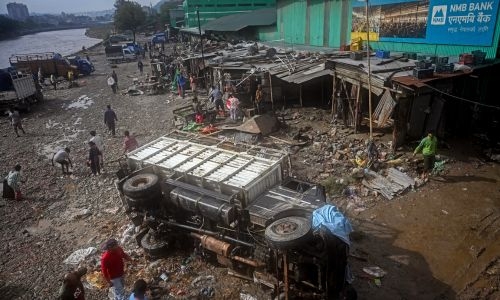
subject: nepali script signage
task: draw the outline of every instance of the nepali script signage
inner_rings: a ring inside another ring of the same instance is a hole
[[[410,0],[370,0],[370,25],[370,40],[419,43],[463,45],[491,46],[495,32],[499,4],[500,0],[481,1],[461,0],[424,0],[420,1]],[[352,37],[366,37],[366,21],[365,2],[353,2]]]

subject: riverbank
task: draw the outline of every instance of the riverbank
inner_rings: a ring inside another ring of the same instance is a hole
[[[106,24],[81,24],[77,25],[72,25],[52,27],[33,28],[15,31],[11,31],[8,35],[0,35],[0,41],[4,41],[18,38],[23,36],[28,35],[45,32],[59,31],[63,30],[80,29],[88,28],[88,29],[91,34],[86,36],[89,37],[103,39],[102,34],[100,34],[100,28],[108,26]]]

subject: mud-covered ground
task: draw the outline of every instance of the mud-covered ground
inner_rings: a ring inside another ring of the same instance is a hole
[[[129,129],[142,145],[171,130],[172,110],[189,101],[189,96],[184,100],[172,94],[132,96],[113,94],[105,79],[112,69],[106,63],[102,47],[97,47],[89,53],[97,71],[90,76],[78,79],[79,87],[67,89],[64,81],[56,92],[47,86],[44,91],[45,101],[21,116],[27,134],[17,139],[6,117],[1,119],[0,167],[3,176],[16,163],[22,164],[25,181],[22,189],[26,199],[20,202],[9,200],[0,202],[0,291],[1,299],[55,299],[63,273],[77,267],[63,262],[74,250],[96,247],[97,251],[82,262],[89,268],[86,287],[86,299],[106,299],[107,289],[100,289],[96,277],[101,243],[111,237],[122,240],[125,250],[135,259],[128,266],[128,289],[136,277],[154,280],[161,290],[168,290],[171,298],[185,298],[198,295],[200,287],[190,285],[197,276],[209,276],[215,291],[214,299],[238,299],[241,291],[261,299],[266,298],[253,283],[227,275],[227,270],[206,262],[191,251],[176,250],[167,258],[158,262],[149,260],[129,236],[123,236],[129,224],[114,187],[116,163],[108,163],[122,156],[122,132]],[[363,197],[356,205],[349,205],[352,196],[337,196],[333,201],[346,211],[355,226],[351,261],[356,279],[354,283],[360,299],[499,299],[500,256],[500,166],[475,159],[474,147],[461,147],[469,141],[454,142],[446,154],[455,160],[447,165],[445,174],[434,178],[427,184],[392,201],[372,196]],[[104,159],[107,163],[104,175],[92,177],[85,163],[90,130],[95,130],[105,139]],[[299,178],[321,180],[317,165],[322,163],[310,157],[310,148],[291,149]],[[62,176],[60,168],[51,166],[50,159],[55,150],[69,146],[74,166],[72,176]],[[116,69],[120,89],[130,86],[134,78],[140,77],[136,62],[119,64]],[[102,118],[107,103],[113,107],[118,116],[117,137],[111,137],[107,132]],[[332,127],[323,110],[313,110],[319,117],[308,125],[328,132]],[[361,269],[376,265],[388,273],[377,282]],[[165,281],[157,280],[163,272],[170,277]],[[348,133],[339,137],[348,142],[351,137]],[[409,158],[409,148],[400,151]],[[149,71],[149,64],[145,62],[145,71]],[[304,108],[304,114],[312,114]]]

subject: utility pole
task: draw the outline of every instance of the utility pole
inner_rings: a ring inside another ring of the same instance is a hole
[[[373,139],[373,134],[372,113],[372,95],[371,74],[371,60],[370,39],[370,27],[369,6],[369,0],[366,0],[366,11],[367,33],[367,42],[366,47],[367,45],[366,53],[367,53],[368,75],[368,88],[369,96],[368,94],[369,108],[369,136],[371,142]]]
[[[199,14],[199,8],[198,6],[196,11],[197,15],[198,27],[199,32],[201,49],[202,62],[203,70],[204,84],[206,88],[205,66],[204,55],[204,50],[202,34],[201,27],[200,19]]]

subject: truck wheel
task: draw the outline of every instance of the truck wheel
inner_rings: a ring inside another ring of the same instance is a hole
[[[268,226],[265,231],[265,237],[269,245],[274,248],[281,249],[286,249],[298,246],[308,239],[311,228],[311,224],[310,220],[304,217],[290,216],[275,221]]]
[[[153,235],[148,232],[142,237],[141,242],[141,246],[149,255],[154,256],[160,256],[165,253],[168,249],[169,245],[167,241],[155,239]]]
[[[144,199],[148,199],[154,195],[157,195],[160,190],[159,181],[158,176],[154,174],[148,173],[140,174],[126,180],[123,186],[123,193],[127,196],[131,198]]]

